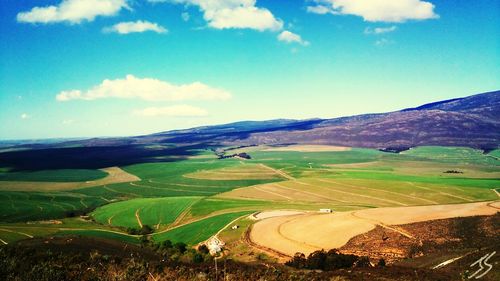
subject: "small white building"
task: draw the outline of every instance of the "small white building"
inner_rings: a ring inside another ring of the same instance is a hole
[[[328,208],[323,208],[318,211],[321,213],[333,213],[333,210]]]
[[[235,230],[239,228],[239,226],[238,225],[234,225],[230,228],[233,230]]]
[[[223,247],[226,244],[223,242],[215,236],[211,237],[206,243],[207,248],[208,248],[211,255],[215,255],[220,252],[221,252]]]

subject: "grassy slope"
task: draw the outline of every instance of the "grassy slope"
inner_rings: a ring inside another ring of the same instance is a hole
[[[111,225],[130,228],[139,228],[139,225],[135,215],[136,211],[138,211],[138,215],[143,225],[148,225],[152,227],[159,224],[162,225],[167,225],[175,221],[176,218],[190,205],[199,199],[199,197],[169,197],[165,198],[147,198],[135,199],[109,204],[95,210],[91,215],[98,223],[107,224],[111,220]]]
[[[161,242],[167,240],[174,242],[183,242],[189,245],[193,245],[206,240],[232,221],[237,218],[252,213],[249,211],[240,212],[224,214],[208,218],[185,225],[166,232],[155,234],[152,236],[155,242]]]

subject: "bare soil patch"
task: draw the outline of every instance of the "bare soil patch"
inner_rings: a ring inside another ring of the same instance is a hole
[[[411,240],[419,240],[412,232],[401,228],[397,225],[421,222],[432,220],[485,215],[494,215],[499,211],[500,201],[495,202],[485,202],[461,204],[411,207],[400,207],[367,209],[359,211],[341,212],[330,214],[320,214],[316,213],[300,214],[282,217],[273,217],[256,222],[250,235],[250,239],[255,243],[290,256],[298,252],[308,254],[314,251],[322,249],[340,248],[355,236],[368,232],[378,226],[386,231],[394,232]]]

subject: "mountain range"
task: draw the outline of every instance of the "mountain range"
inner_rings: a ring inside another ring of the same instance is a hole
[[[375,114],[368,114],[329,119],[291,120],[284,119],[265,121],[246,121],[223,125],[199,127],[185,130],[168,131],[151,135],[132,138],[128,140],[137,143],[145,143],[158,141],[176,143],[206,142],[215,145],[245,145],[268,144],[324,144],[385,149],[390,148],[405,148],[427,145],[462,146],[482,149],[487,151],[498,147],[500,143],[500,90],[466,97],[430,103],[413,108],[409,108],[394,112]]]

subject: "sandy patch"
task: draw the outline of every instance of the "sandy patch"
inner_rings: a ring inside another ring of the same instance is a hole
[[[276,217],[290,216],[293,215],[303,214],[305,213],[301,211],[283,210],[274,210],[272,211],[265,211],[256,213],[251,215],[250,219],[256,220],[260,220],[265,219]]]
[[[412,233],[404,233],[396,227],[389,226],[391,225],[406,224],[430,220],[481,215],[492,215],[500,210],[500,201],[494,202],[485,202],[449,205],[381,208],[347,212],[339,212],[331,214],[325,214],[311,213],[277,217],[272,217],[255,223],[250,234],[251,242],[287,255],[292,256],[297,252],[308,254],[316,250],[338,248],[346,244],[351,238],[369,231],[379,225],[389,230],[396,231],[403,235],[412,238]]]
[[[500,201],[497,201],[490,204],[483,202],[460,204],[444,205],[416,206],[399,208],[385,208],[367,209],[355,212],[354,215],[361,218],[377,221],[390,225],[413,223],[431,220],[452,218],[457,217],[462,217],[484,215],[492,215],[499,211],[500,211]]]
[[[285,151],[306,152],[327,152],[344,151],[348,151],[352,149],[349,147],[336,146],[326,145],[291,145],[289,146],[277,147],[273,147],[265,149],[265,151]]]

